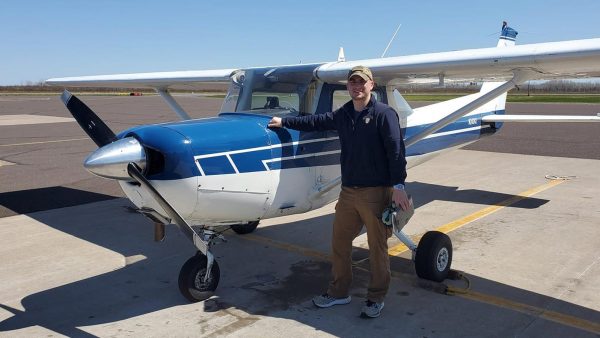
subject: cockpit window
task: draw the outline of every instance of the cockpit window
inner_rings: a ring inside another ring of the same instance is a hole
[[[221,112],[249,112],[268,115],[275,114],[314,114],[316,98],[316,81],[313,76],[313,72],[320,64],[311,64],[313,65],[288,66],[265,68],[256,68],[239,71],[233,75],[229,90],[221,108]]]
[[[299,97],[297,93],[284,93],[262,92],[254,92],[252,96],[251,110],[262,109],[283,109],[294,110],[299,111]]]

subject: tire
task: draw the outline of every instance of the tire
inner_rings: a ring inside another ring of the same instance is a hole
[[[438,282],[443,281],[448,275],[452,260],[452,244],[450,239],[446,234],[436,231],[430,231],[423,236],[418,245],[415,260],[415,267],[417,275],[421,278]]]
[[[253,232],[257,227],[259,223],[259,221],[253,221],[245,224],[239,224],[231,225],[231,229],[232,229],[238,234],[248,234]]]
[[[182,267],[179,274],[178,283],[180,291],[185,298],[192,302],[197,302],[205,300],[211,297],[218,285],[220,277],[220,271],[219,266],[216,260],[214,260],[208,281],[204,284],[203,280],[206,273],[207,263],[207,257],[200,252],[186,261]]]

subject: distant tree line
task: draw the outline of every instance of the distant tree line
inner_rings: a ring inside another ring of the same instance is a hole
[[[540,83],[534,83],[536,84],[529,83],[522,86],[521,85],[520,92],[526,91],[530,93],[564,93],[583,94],[600,93],[600,82],[596,81],[583,81],[561,80],[553,80]]]
[[[596,78],[594,81],[572,80],[531,81],[523,84],[509,91],[509,93],[521,95],[534,94],[600,94],[600,81]],[[400,93],[446,93],[450,94],[459,93],[469,93],[478,92],[481,86],[482,82],[448,82],[444,86],[416,84],[418,85],[407,85],[399,87]]]

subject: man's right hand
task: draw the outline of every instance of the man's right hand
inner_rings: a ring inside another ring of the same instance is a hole
[[[279,117],[273,117],[268,124],[268,127],[271,128],[281,128],[282,126],[282,119]]]
[[[404,189],[399,189],[393,188],[392,200],[396,205],[401,207],[405,211],[409,209],[410,207],[410,200],[408,196],[408,195]]]

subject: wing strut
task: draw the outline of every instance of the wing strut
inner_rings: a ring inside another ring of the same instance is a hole
[[[190,120],[191,118],[187,112],[179,105],[166,89],[159,88],[155,88],[155,89],[171,108],[174,112],[178,114],[182,120]]]
[[[546,123],[551,122],[583,122],[587,123],[592,122],[600,122],[600,113],[596,116],[584,116],[562,115],[489,115],[481,117],[482,123],[501,122],[542,122]]]

